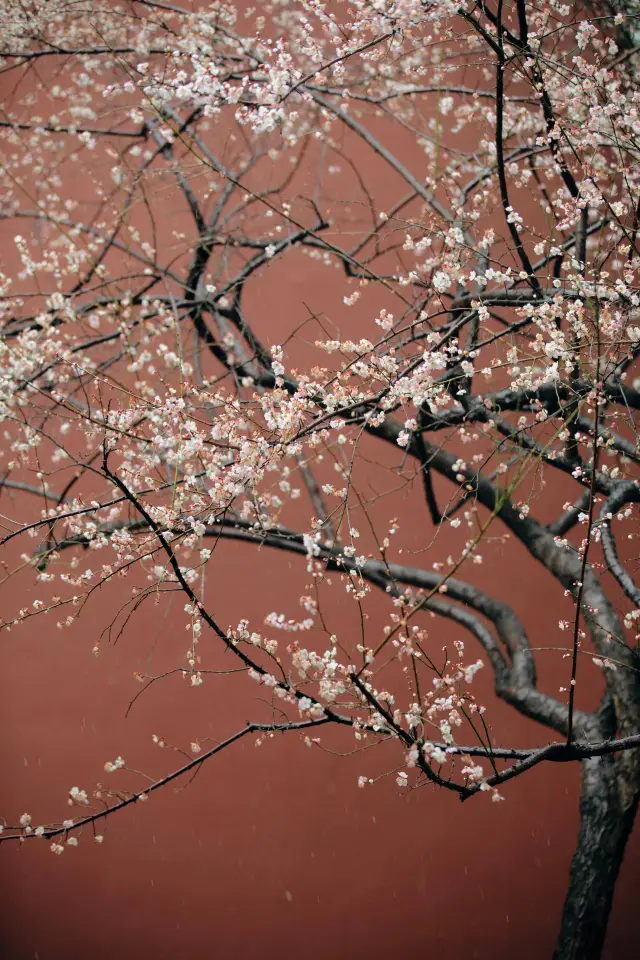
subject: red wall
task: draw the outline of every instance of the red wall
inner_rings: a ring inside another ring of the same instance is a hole
[[[125,960],[152,957],[156,960],[347,958],[432,957],[441,960],[541,960],[552,955],[577,827],[579,768],[543,765],[505,788],[505,803],[492,804],[482,795],[462,806],[453,796],[424,787],[402,792],[391,777],[360,791],[356,777],[381,772],[395,762],[380,751],[343,758],[316,750],[289,736],[256,747],[246,740],[206,765],[187,789],[158,791],[146,804],[110,819],[100,848],[87,837],[57,858],[44,842],[0,845],[3,894],[0,942],[10,960]],[[168,609],[144,605],[117,645],[105,643],[98,659],[91,652],[96,637],[130,593],[127,582],[100,591],[70,631],[58,631],[52,618],[38,618],[2,637],[1,705],[2,715],[0,812],[12,821],[27,809],[36,823],[64,817],[69,787],[90,788],[102,778],[103,763],[122,753],[130,766],[159,776],[181,762],[180,756],[151,745],[154,733],[183,748],[195,737],[226,737],[258,713],[257,690],[243,677],[210,677],[195,691],[174,676],[154,685],[124,718],[129,701],[140,690],[132,672],[157,673],[180,662],[185,646],[179,596]],[[374,290],[349,314],[341,304],[346,291],[339,274],[297,256],[275,266],[247,289],[249,311],[269,344],[281,340],[312,311],[337,318],[348,336],[370,334],[374,307],[387,306]],[[258,626],[272,609],[294,616],[306,578],[301,559],[226,543],[207,574],[207,600],[224,626],[246,616]],[[513,604],[527,626],[533,646],[551,646],[558,619],[568,613],[560,587],[509,543],[491,550],[476,582]],[[629,849],[618,887],[605,957],[618,960],[635,957],[638,834]],[[493,699],[488,671],[477,680],[495,742],[522,747],[543,741],[549,734]],[[431,538],[431,528],[418,491],[409,491],[394,507],[407,547],[420,548]],[[5,620],[41,594],[30,572],[4,584],[0,600]],[[358,155],[382,210],[401,188],[361,150]],[[553,693],[567,681],[568,665],[550,652],[540,659],[541,686]],[[2,513],[24,520],[32,506],[24,496],[3,496]],[[179,228],[179,200],[162,198],[168,227]],[[584,702],[593,702],[598,688],[597,673],[585,671]],[[327,732],[322,742],[344,751],[352,748],[351,738]],[[342,599],[332,608],[338,627],[345,630],[351,610]],[[372,630],[388,610],[380,596],[369,607]],[[454,634],[438,621],[432,628],[437,649]],[[213,662],[223,669],[229,662],[205,636]],[[27,540],[3,557],[10,564],[34,544]],[[141,781],[119,773],[107,783],[139,787]],[[346,173],[340,189],[346,197],[353,186]],[[92,193],[88,180],[69,189]],[[26,228],[5,224],[8,237]],[[407,163],[425,162],[410,151]]]

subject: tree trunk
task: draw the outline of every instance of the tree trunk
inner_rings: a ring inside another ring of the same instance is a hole
[[[565,900],[561,927],[553,960],[599,960],[603,946],[617,878],[638,805],[639,793],[637,786],[630,790],[628,777],[619,775],[618,762],[612,756],[583,760],[582,769],[581,820],[578,841],[571,864],[568,893]]]

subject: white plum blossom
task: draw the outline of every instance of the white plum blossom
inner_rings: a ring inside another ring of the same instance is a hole
[[[425,784],[474,803],[499,800],[537,765],[559,770],[557,747],[537,753],[492,700],[581,747],[565,751],[566,762],[601,756],[585,789],[610,797],[610,777],[623,781],[631,811],[640,799],[640,777],[634,776],[640,600],[634,560],[640,502],[640,33],[634,4],[460,4],[459,0],[282,0],[249,6],[229,3],[74,4],[64,0],[4,0],[0,27],[8,83],[0,128],[4,273],[0,273],[0,505],[5,563],[1,630],[14,658],[17,707],[34,703],[29,686],[39,645],[55,642],[66,709],[94,682],[75,690],[67,657],[96,659],[132,640],[136,659],[129,709],[173,697],[161,734],[152,734],[153,764],[126,740],[112,746],[116,760],[78,768],[55,813],[35,829],[31,814],[2,811],[0,844],[46,838],[56,857],[168,784],[183,781],[243,740],[262,747],[262,772],[284,734],[305,749],[295,763],[357,752],[363,772],[347,790]],[[583,801],[579,854],[595,877],[601,853]],[[578,895],[600,930],[606,928],[604,902],[577,879]],[[584,687],[593,669],[606,692],[608,731]],[[567,912],[576,955],[589,954],[584,933]],[[616,804],[604,803],[612,831],[622,815]],[[410,809],[431,792],[405,790]]]

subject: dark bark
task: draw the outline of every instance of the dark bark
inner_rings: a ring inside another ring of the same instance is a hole
[[[571,865],[568,890],[564,905],[561,927],[553,958],[557,960],[598,960],[602,952],[618,874],[623,860],[626,845],[632,829],[640,795],[638,787],[631,793],[627,776],[620,778],[616,760],[611,756],[588,759],[582,763],[582,792],[580,804],[581,821],[577,843]]]

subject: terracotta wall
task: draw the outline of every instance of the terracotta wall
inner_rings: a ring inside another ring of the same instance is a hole
[[[505,789],[506,802],[494,805],[481,796],[463,806],[452,796],[425,788],[401,792],[391,777],[366,790],[357,789],[357,776],[386,770],[385,751],[342,758],[282,737],[257,748],[247,740],[204,767],[190,785],[157,793],[146,805],[126,811],[109,821],[101,848],[88,841],[58,859],[44,843],[0,846],[3,894],[0,942],[10,960],[135,960],[221,960],[420,957],[442,960],[541,960],[552,955],[577,827],[578,768],[543,765]],[[2,714],[0,811],[11,820],[28,808],[35,822],[65,816],[67,791],[73,785],[89,788],[102,777],[103,763],[121,753],[132,767],[160,776],[181,759],[152,745],[152,733],[182,747],[196,737],[223,738],[260,709],[244,677],[211,677],[196,691],[174,676],[156,684],[124,715],[138,689],[133,671],[159,672],[179,662],[184,645],[180,598],[159,610],[147,603],[117,644],[106,643],[98,660],[90,653],[97,635],[130,593],[127,583],[101,590],[71,630],[62,632],[47,618],[1,635],[0,707]],[[266,342],[279,342],[312,311],[325,314],[353,334],[366,335],[380,295],[367,293],[358,309],[345,312],[340,274],[295,255],[261,275],[247,290],[249,310]],[[272,609],[292,614],[307,577],[299,559],[228,543],[209,567],[206,596],[222,625],[247,617],[259,625]],[[476,582],[515,605],[537,646],[550,646],[557,619],[568,612],[560,588],[510,543],[493,548]],[[635,908],[639,843],[637,834],[629,849],[617,891],[605,958],[624,960],[637,956]],[[543,742],[548,733],[494,700],[488,671],[477,680],[496,742],[522,746]],[[431,532],[419,491],[410,487],[395,507],[407,549],[421,549]],[[359,149],[357,155],[381,210],[397,196],[401,186]],[[0,602],[5,619],[40,594],[30,573],[4,584]],[[552,691],[566,681],[567,664],[551,652],[540,658],[541,685]],[[24,520],[32,506],[24,496],[3,496],[2,513]],[[167,231],[180,223],[179,199],[162,200]],[[342,598],[331,609],[338,627],[345,631],[353,612]],[[371,630],[384,620],[386,600],[377,596],[369,607]],[[580,695],[593,703],[600,683],[594,669]],[[448,625],[434,622],[433,637],[438,648],[453,636]],[[355,195],[347,172],[335,180],[335,194]],[[349,751],[352,741],[326,733],[325,745]],[[4,224],[5,252],[23,225]],[[29,540],[3,556],[9,565],[33,545]],[[426,158],[409,148],[407,161],[418,171]],[[212,663],[223,669],[229,661],[212,647]],[[79,180],[72,189],[91,195],[90,179]],[[314,186],[311,164],[299,189]],[[308,356],[303,334],[292,350]]]

